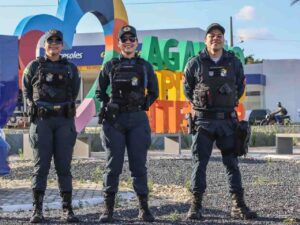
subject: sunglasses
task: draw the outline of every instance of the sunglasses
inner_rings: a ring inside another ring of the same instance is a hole
[[[46,42],[49,44],[61,44],[64,42],[60,39],[55,39],[49,38],[49,40],[48,38]]]
[[[133,43],[138,39],[135,37],[121,37],[120,39],[122,43],[126,43],[128,40],[132,43]]]

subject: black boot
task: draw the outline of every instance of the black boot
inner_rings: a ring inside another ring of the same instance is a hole
[[[113,215],[115,200],[115,193],[110,193],[106,192],[108,193],[104,193],[104,207],[105,207],[104,211],[101,216],[100,215],[99,222],[105,223],[114,221],[113,220]]]
[[[62,202],[63,213],[62,214],[61,219],[67,222],[72,223],[79,222],[79,220],[75,215],[72,208],[72,192],[61,192]]]
[[[194,194],[193,192],[193,196],[190,208],[187,215],[187,219],[198,220],[199,220],[203,219],[202,212],[202,202],[203,194],[195,192]]]
[[[42,191],[37,191],[33,190],[33,204],[34,210],[32,215],[30,219],[30,223],[40,223],[44,221],[43,210],[43,204],[44,192]]]
[[[256,212],[252,211],[246,206],[243,193],[233,193],[231,194],[232,204],[231,213],[231,217],[238,219],[253,219],[257,218],[257,216]]]
[[[146,194],[144,195],[138,195],[139,205],[139,213],[138,218],[143,221],[150,222],[154,222],[155,220],[154,216],[152,215],[148,206],[148,195]]]

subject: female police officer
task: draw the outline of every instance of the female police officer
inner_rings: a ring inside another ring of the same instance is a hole
[[[118,190],[119,176],[121,174],[124,160],[125,146],[127,149],[129,166],[133,180],[133,187],[138,196],[140,205],[139,216],[141,220],[152,222],[155,219],[149,211],[148,204],[147,170],[146,165],[147,150],[151,142],[151,136],[148,118],[145,112],[158,96],[158,84],[156,76],[152,68],[151,64],[136,55],[136,50],[138,43],[135,27],[130,26],[123,26],[119,33],[119,47],[121,50],[121,54],[118,58],[114,58],[106,63],[100,73],[97,94],[98,100],[102,102],[103,109],[106,109],[104,117],[101,138],[107,154],[107,163],[104,178],[105,210],[100,219],[101,222],[109,222],[113,220],[113,214],[115,195]],[[106,93],[109,83],[112,89],[110,97]]]
[[[24,94],[31,118],[30,133],[30,140],[34,155],[34,170],[32,182],[34,212],[29,222],[36,223],[40,222],[44,219],[42,210],[43,200],[47,182],[47,177],[50,168],[52,156],[54,157],[54,163],[58,178],[59,187],[62,199],[63,214],[62,218],[68,222],[74,222],[78,221],[73,212],[72,207],[72,177],[70,172],[73,149],[77,135],[74,122],[75,110],[75,101],[79,91],[80,83],[80,77],[76,66],[60,56],[61,51],[63,48],[63,34],[57,30],[49,30],[45,35],[45,41],[44,45],[45,51],[45,56],[32,61],[26,68],[24,72],[23,87]]]

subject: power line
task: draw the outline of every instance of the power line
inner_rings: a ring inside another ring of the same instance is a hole
[[[144,2],[130,2],[126,3],[124,2],[125,5],[138,5],[155,4],[172,4],[189,3],[193,3],[207,1],[219,1],[217,0],[182,0],[177,0],[173,1],[158,1],[150,2],[152,1]],[[14,7],[18,8],[33,7],[56,7],[57,5],[37,5],[19,5],[15,4],[17,5],[0,5],[1,8],[10,8]]]
[[[10,8],[14,7],[18,8],[29,7],[53,7],[58,5],[0,5],[1,8]]]
[[[265,41],[271,41],[286,42],[300,42],[300,40],[294,40],[290,39],[290,40],[271,38],[249,38],[251,37],[247,38],[249,37],[243,39],[242,37],[234,37],[237,38],[239,40],[244,42],[248,40],[252,40]]]
[[[171,4],[186,3],[193,3],[207,1],[216,1],[214,0],[185,0],[187,1],[182,0],[179,0],[175,1],[164,1],[148,2],[139,2],[125,3],[123,4],[130,5],[139,5],[154,4]]]

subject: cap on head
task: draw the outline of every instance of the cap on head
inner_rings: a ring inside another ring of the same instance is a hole
[[[121,38],[124,34],[128,33],[135,37],[137,37],[136,29],[132,26],[128,25],[124,26],[120,29],[118,37]]]
[[[281,102],[278,102],[277,105],[279,107],[281,107]]]
[[[62,40],[63,40],[63,35],[61,31],[54,29],[52,29],[48,31],[45,33],[45,41],[52,37],[56,37]]]
[[[212,31],[213,29],[217,29],[221,31],[222,34],[226,33],[225,32],[225,28],[219,24],[217,23],[213,23],[209,25],[206,30],[206,35]]]

